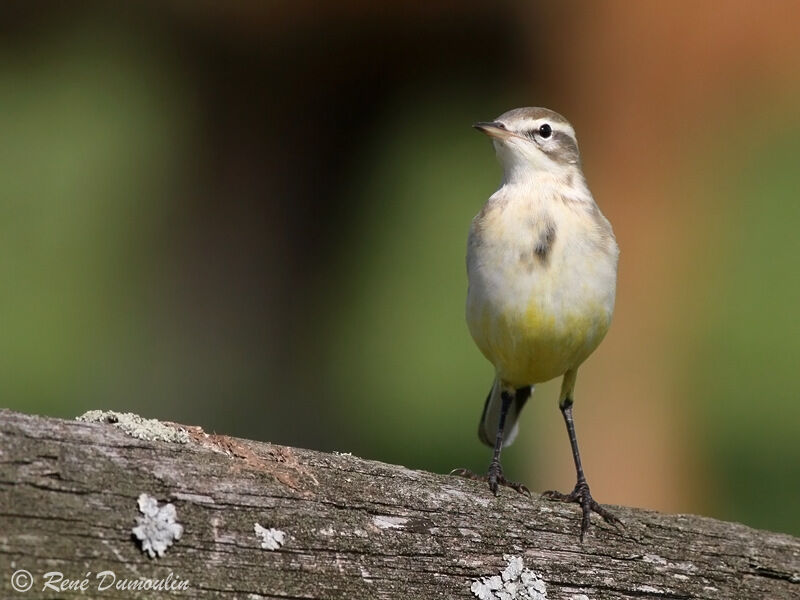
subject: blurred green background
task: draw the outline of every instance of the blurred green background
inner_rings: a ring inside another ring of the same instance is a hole
[[[798,3],[729,2],[725,7],[616,2],[400,3],[141,2],[137,4],[6,2],[0,8],[0,378],[2,404],[15,410],[71,418],[91,408],[116,409],[198,425],[210,431],[358,455],[443,472],[459,465],[483,471],[490,457],[475,433],[493,371],[471,342],[464,321],[466,232],[472,217],[498,184],[500,172],[489,143],[469,127],[516,106],[545,105],[565,114],[578,129],[588,181],[614,227],[622,250],[617,312],[609,337],[580,371],[575,413],[589,480],[600,501],[700,513],[800,535],[800,326],[800,201],[800,48]],[[538,489],[572,487],[574,475],[553,382],[540,386],[524,414],[519,441],[503,455],[508,474]]]

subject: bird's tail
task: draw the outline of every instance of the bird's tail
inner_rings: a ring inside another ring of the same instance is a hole
[[[499,380],[496,378],[487,397],[479,426],[478,434],[481,441],[490,447],[494,446],[498,428],[502,404]],[[518,432],[518,425],[517,420],[520,412],[533,391],[533,386],[524,386],[516,390],[514,398],[509,408],[505,422],[503,448],[512,444]]]

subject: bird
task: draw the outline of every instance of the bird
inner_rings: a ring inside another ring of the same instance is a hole
[[[544,492],[546,500],[579,503],[582,513],[579,536],[582,543],[594,512],[615,527],[623,523],[593,498],[582,467],[573,418],[574,391],[578,369],[602,341],[609,328],[614,310],[619,250],[611,225],[595,202],[584,176],[575,130],[563,116],[547,108],[528,107],[509,110],[492,121],[476,123],[472,126],[490,138],[503,171],[502,182],[471,222],[467,245],[468,286],[466,308],[467,327],[480,352],[494,365],[495,377],[485,403],[479,426],[479,439],[494,450],[487,474],[480,476],[466,469],[455,469],[452,474],[485,481],[494,495],[502,485],[531,496],[527,486],[506,479],[500,461],[501,450],[517,438],[519,413],[531,396],[535,385],[562,376],[559,405],[568,433],[578,482],[570,493]]]

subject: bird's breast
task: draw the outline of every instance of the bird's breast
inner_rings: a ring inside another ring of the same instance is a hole
[[[468,278],[467,319],[470,331],[480,350],[495,366],[500,376],[511,383],[522,385],[549,380],[579,366],[599,344],[609,327],[615,300],[617,248],[605,220],[593,204],[585,208],[554,203],[541,207],[512,199],[488,205],[473,222],[468,245]]]

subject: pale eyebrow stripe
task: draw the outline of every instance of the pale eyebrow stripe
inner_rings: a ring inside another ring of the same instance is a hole
[[[554,121],[547,118],[539,118],[537,119],[527,119],[521,122],[521,125],[525,131],[530,131],[534,129],[538,129],[542,124],[546,123],[550,124],[554,131],[559,131],[568,135],[573,141],[577,142],[574,130],[570,125],[559,121]]]

